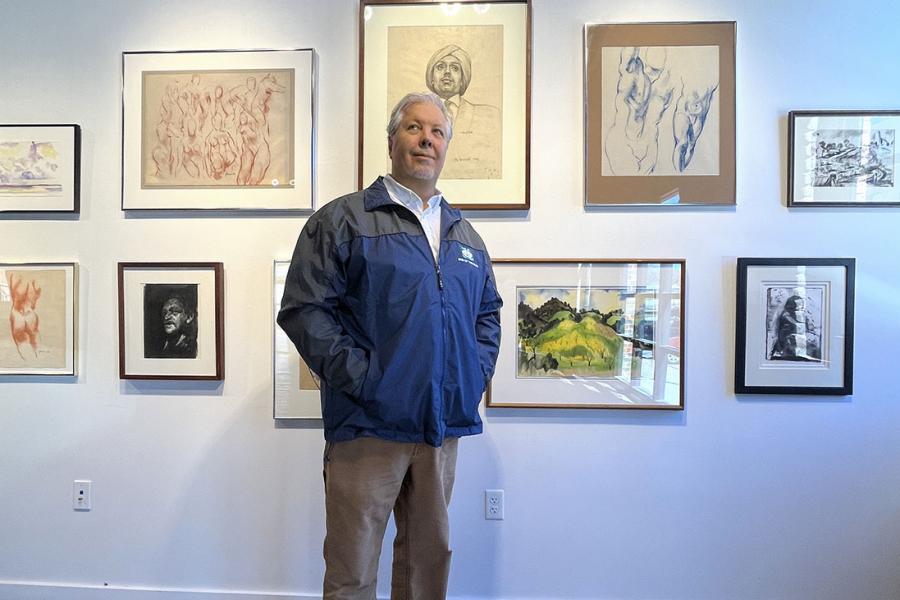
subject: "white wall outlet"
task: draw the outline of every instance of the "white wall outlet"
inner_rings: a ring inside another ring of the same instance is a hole
[[[74,510],[85,511],[91,510],[91,486],[92,482],[89,480],[75,480],[73,483],[73,494],[72,501]]]
[[[504,520],[504,490],[498,490],[485,490],[484,494],[485,500],[485,519],[492,520]]]

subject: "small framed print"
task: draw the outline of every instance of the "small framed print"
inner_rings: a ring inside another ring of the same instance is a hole
[[[80,209],[80,162],[81,128],[75,124],[49,125],[4,125],[0,126],[0,213],[78,213]]]
[[[780,394],[852,395],[853,367],[853,332],[855,259],[807,258],[738,258],[737,282],[735,393]]]
[[[451,3],[434,1],[360,0],[360,125],[359,187],[363,187],[390,170],[386,131],[392,107],[408,93],[430,91],[438,95],[447,107],[452,123],[452,133],[439,185],[447,200],[460,209],[527,210],[529,206],[531,0],[464,1]]]
[[[129,263],[118,264],[119,350],[120,379],[222,380],[224,376],[223,279],[223,263]]]
[[[0,263],[0,341],[0,375],[52,375],[77,376],[77,313],[78,267],[76,263]]]
[[[274,399],[273,414],[275,419],[322,419],[319,378],[308,367],[285,332],[278,326],[276,321],[280,306],[290,261],[274,261],[273,308],[273,367]]]
[[[500,259],[493,262],[499,293],[507,300],[501,311],[501,322],[516,324],[515,334],[503,337],[493,380],[487,390],[487,406],[509,408],[609,408],[683,410],[684,406],[684,382],[683,359],[685,260]]]
[[[588,24],[584,28],[585,207],[634,205],[732,205],[736,203],[735,148],[736,99],[735,82],[735,22]]]
[[[137,209],[312,210],[314,202],[314,154],[316,53],[311,49],[290,50],[232,50],[159,52],[124,52],[123,61],[122,210]]]
[[[896,134],[900,129],[900,110],[890,111],[793,111],[789,113],[788,134],[788,206],[797,207],[805,206],[814,207],[834,206],[851,207],[900,206],[900,186],[897,179],[898,156],[896,152]]]

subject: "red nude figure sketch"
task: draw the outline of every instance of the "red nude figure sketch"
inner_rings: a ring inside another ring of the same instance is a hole
[[[12,305],[9,318],[11,334],[21,359],[26,360],[22,350],[27,342],[31,347],[31,351],[36,358],[39,344],[39,316],[35,310],[37,302],[41,294],[41,288],[37,287],[35,280],[27,282],[20,276],[13,273],[7,273]]]

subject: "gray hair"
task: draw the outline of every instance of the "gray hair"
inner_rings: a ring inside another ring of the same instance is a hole
[[[389,139],[396,134],[405,115],[405,111],[409,106],[422,103],[431,104],[439,108],[447,124],[447,140],[449,141],[452,137],[452,123],[451,116],[443,100],[436,94],[429,92],[416,92],[405,95],[395,106],[392,111],[387,127],[387,132]]]

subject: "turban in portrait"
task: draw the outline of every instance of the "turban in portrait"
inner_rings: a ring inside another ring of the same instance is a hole
[[[432,84],[432,73],[435,64],[441,60],[449,56],[455,57],[461,65],[462,75],[460,83],[460,95],[464,94],[468,86],[471,79],[471,60],[467,52],[455,44],[450,44],[439,49],[433,54],[428,62],[426,69],[426,84],[431,91],[436,93]]]

